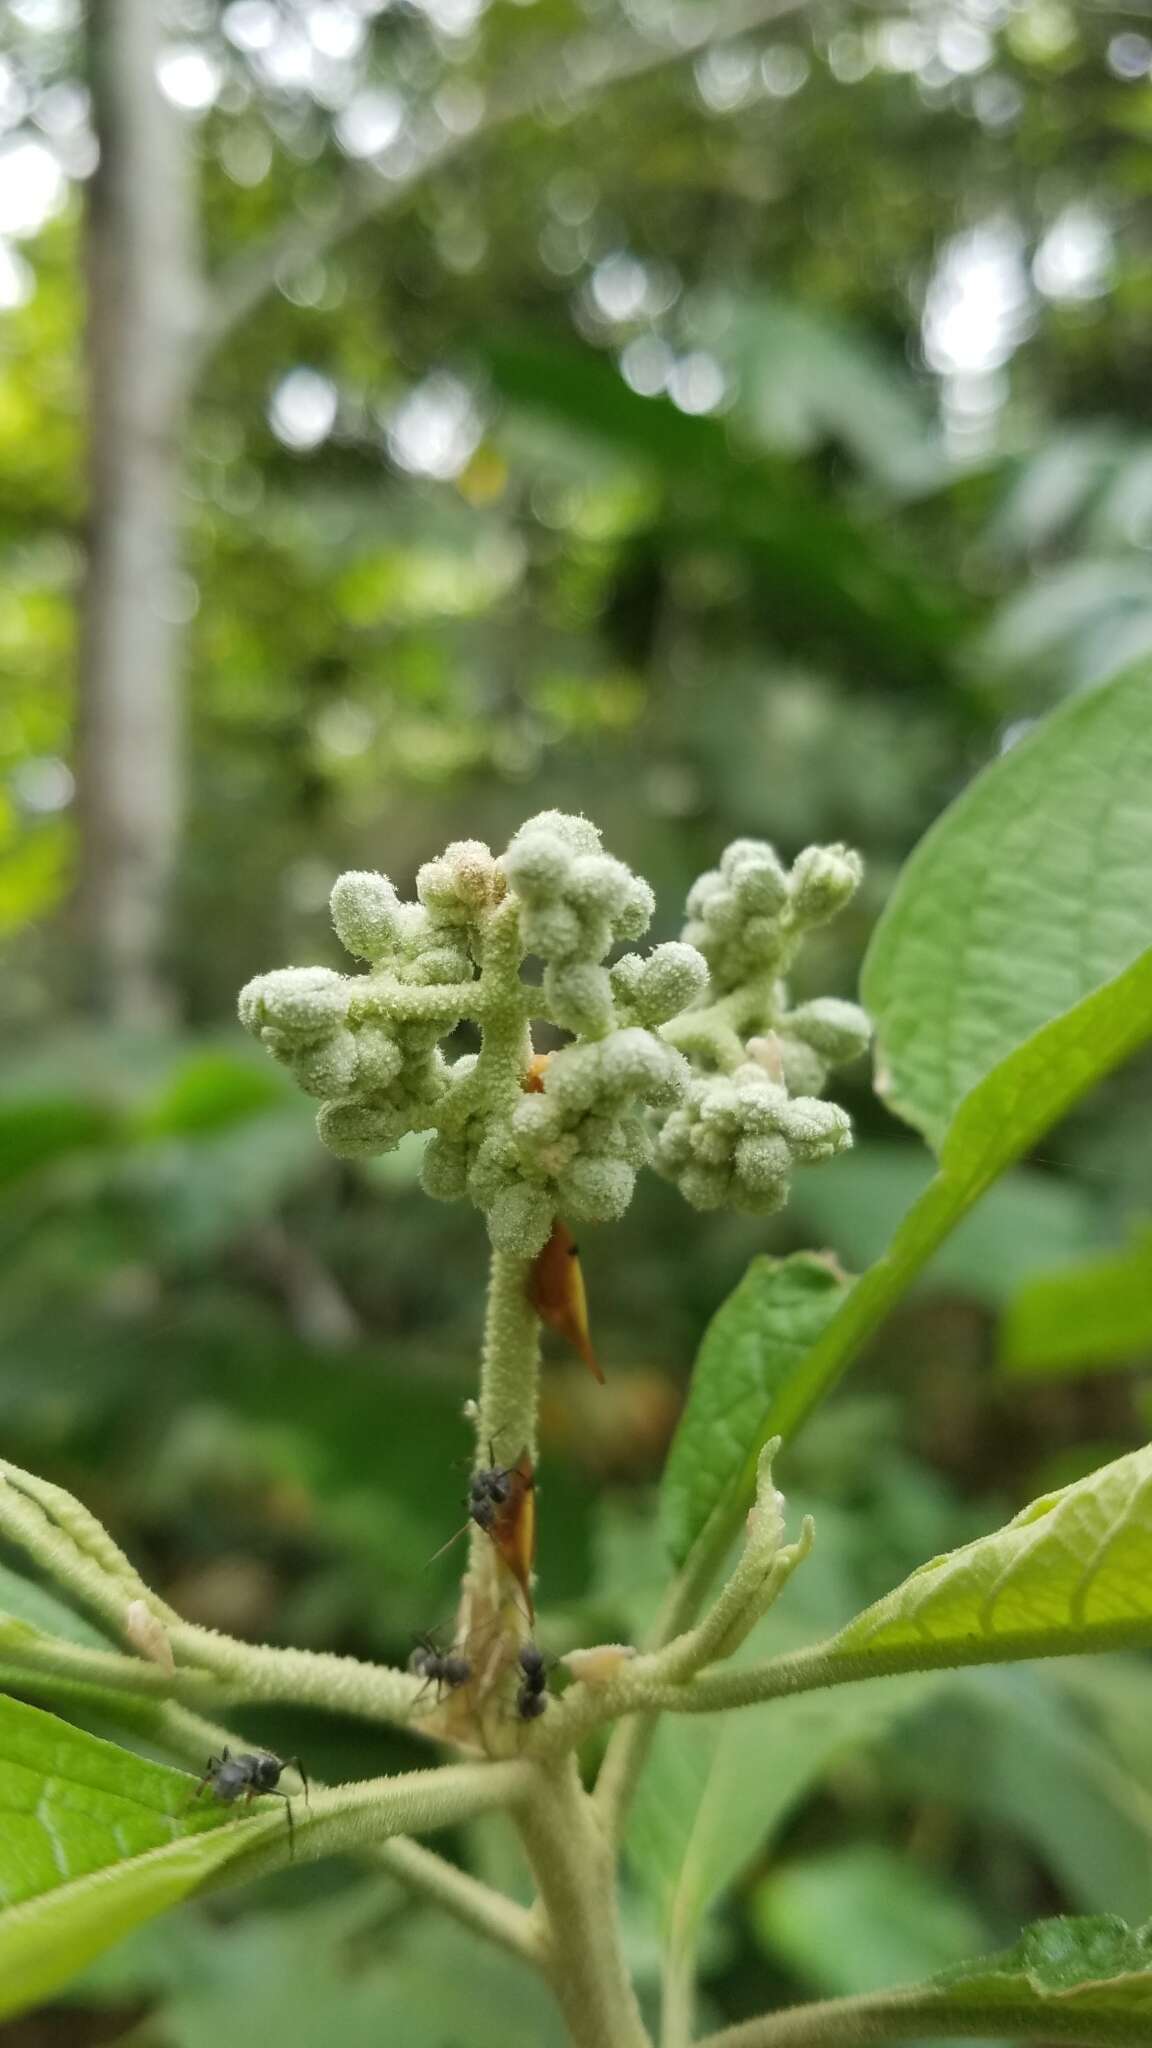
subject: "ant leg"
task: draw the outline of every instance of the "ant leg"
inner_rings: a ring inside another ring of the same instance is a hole
[[[295,1827],[291,1796],[278,1790],[274,1790],[269,1796],[275,1796],[281,1798],[285,1804],[285,1811],[290,1843],[290,1858],[294,1861],[295,1851]]]
[[[295,1757],[287,1760],[290,1767],[295,1770],[303,1785],[306,1806],[310,1806],[310,1788],[307,1774],[299,1758]]]
[[[204,1774],[189,1797],[187,1804],[192,1805],[199,1798],[206,1786],[211,1783],[218,1765],[227,1758],[227,1750],[222,1758],[210,1757],[206,1764]]]

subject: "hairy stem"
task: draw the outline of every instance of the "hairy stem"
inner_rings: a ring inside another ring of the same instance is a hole
[[[617,1911],[613,1846],[581,1784],[574,1758],[567,1758],[555,1765],[536,1768],[531,1792],[518,1811],[519,1827],[538,1887],[543,1922],[543,1964],[569,2026],[574,2048],[651,2048],[623,1957]]]
[[[536,1456],[539,1349],[539,1321],[527,1295],[532,1262],[508,1253],[492,1252],[478,1419],[477,1464],[511,1463],[525,1448],[534,1465]]]
[[[1079,2044],[1079,2048],[1130,2048],[1143,2034],[1131,2014],[1089,2016],[1061,2010],[1054,1999],[1018,2008],[951,2003],[945,1994],[896,1991],[829,2001],[761,2016],[708,2036],[698,2048],[869,2048],[869,2044],[912,2039],[930,2040],[943,2036],[993,2039],[1004,2036]]]
[[[369,1849],[366,1859],[479,1934],[519,1957],[540,1966],[539,1935],[529,1911],[408,1836],[398,1835]],[[182,1708],[170,1706],[161,1710],[154,1726],[155,1739],[176,1756],[199,1770],[210,1755],[221,1753],[225,1746],[239,1754],[249,1746],[243,1737]],[[312,1788],[318,1792],[326,1788],[313,1777]]]

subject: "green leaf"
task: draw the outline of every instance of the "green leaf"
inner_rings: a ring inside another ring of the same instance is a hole
[[[657,1907],[671,1950],[685,1957],[694,1949],[706,1912],[758,1855],[766,1852],[791,1814],[839,1759],[875,1743],[899,1717],[921,1703],[935,1676],[920,1674],[879,1689],[864,1685],[774,1702],[771,1715],[734,1714],[712,1717],[666,1716],[660,1721],[634,1804],[626,1845],[630,1865]]]
[[[782,1390],[843,1297],[847,1282],[832,1261],[813,1254],[798,1254],[785,1260],[757,1257],[708,1325],[697,1357],[688,1402],[668,1458],[661,1487],[660,1510],[664,1537],[675,1559],[680,1562],[745,1465],[748,1444],[759,1428],[771,1435],[770,1418]]]
[[[923,1281],[929,1291],[956,1293],[996,1308],[1012,1298],[1030,1278],[1082,1255],[1100,1231],[1095,1205],[1083,1188],[1037,1169],[1022,1167],[1003,1176],[928,1262]],[[932,1178],[932,1162],[917,1143],[865,1143],[811,1173],[797,1177],[789,1211],[810,1242],[835,1245],[837,1255],[851,1271],[860,1272],[882,1256],[901,1220]]]
[[[1039,1276],[1024,1285],[1013,1299],[1000,1329],[999,1363],[1012,1374],[1039,1376],[1104,1369],[1135,1360],[1152,1350],[1152,1233],[1143,1233],[1131,1250],[1085,1261]]]
[[[884,1767],[892,1791],[983,1820],[1000,1840],[1009,1831],[1039,1858],[1074,1911],[1116,1911],[1142,1919],[1152,1893],[1152,1799],[1061,1682],[1063,1665],[1051,1663],[974,1669],[952,1674],[945,1695],[933,1699],[928,1710],[902,1725],[898,1739],[889,1744]]]
[[[1152,1645],[1152,1445],[1132,1453],[1088,1477],[1032,1503],[1002,1529],[929,1562],[836,1635],[826,1651],[831,1663],[843,1662],[855,1676],[873,1670],[920,1668]]]
[[[183,1061],[169,1078],[160,1094],[137,1115],[137,1129],[145,1137],[195,1136],[227,1129],[246,1122],[291,1097],[286,1081],[267,1063],[262,1066],[234,1054],[208,1051]]]
[[[264,1811],[254,1820],[232,1818],[213,1805],[190,1806],[190,1777],[132,1754],[13,1699],[0,1697],[0,2018],[11,2016],[49,1995],[85,1963],[132,1928],[201,1887],[224,1865],[285,1825],[282,1814]]]
[[[981,2006],[991,2013],[1025,2010],[1034,2013],[1038,2032],[1066,2033],[1073,2038],[1115,2040],[1131,2044],[1146,2037],[1145,2029],[1152,2021],[1152,1923],[1135,1930],[1111,1915],[1077,1919],[1053,1919],[1033,1924],[1015,1947],[994,1957],[971,1961],[941,1974],[933,1983],[940,1999],[958,2012]],[[1075,2031],[1079,2023],[1106,2030],[1082,2036]],[[1118,2022],[1114,2032],[1106,2031],[1111,2020]],[[1138,2033],[1132,2022],[1144,2022]]]
[[[118,1136],[122,1123],[115,1110],[72,1097],[55,1096],[0,1103],[0,1187],[6,1187],[76,1152],[100,1148]]]
[[[137,1983],[124,1986],[130,1996],[164,1993],[163,2037],[174,2048],[248,2048],[254,2038],[276,2043],[276,2048],[314,2048],[329,2037],[345,2048],[455,2048],[562,2048],[567,2038],[561,2017],[540,1977],[436,1912],[389,1914],[389,1896],[377,1879],[300,1910],[248,1916],[228,1927],[178,1915],[178,1939],[143,1953]]]
[[[58,1638],[90,1648],[106,1651],[117,1647],[90,1623],[67,1606],[55,1595],[0,1563],[0,1646],[17,1639],[5,1632],[9,1629],[30,1629],[39,1634]]]
[[[1152,1924],[1134,1930],[1113,1915],[1081,1919],[1053,1919],[1033,1924],[1013,1949],[952,1967],[920,1985],[844,2001],[842,2007],[823,2008],[824,2040],[832,2040],[838,2012],[846,2039],[860,2039],[865,2025],[868,2039],[923,2038],[927,2032],[952,2028],[966,2036],[1004,2033],[1019,2037],[1076,2042],[1083,2048],[1131,2048],[1152,2038]]]
[[[750,1901],[751,1919],[765,1947],[824,1997],[878,1990],[964,1960],[990,1936],[966,1897],[931,1867],[877,1843],[861,1843],[785,1863],[758,1884]]]
[[[745,1465],[717,1505],[703,1541],[717,1555],[731,1542],[754,1488],[756,1457],[770,1435],[789,1436],[834,1383],[950,1232],[1008,1164],[1012,1164],[1083,1095],[1152,1036],[1152,950],[1116,978],[1038,1032],[992,1071],[960,1106],[941,1149],[940,1170],[900,1224],[885,1256],[854,1284],[805,1357],[774,1388],[772,1402],[750,1442]]]
[[[660,518],[676,537],[715,546],[719,539],[754,562],[761,595],[772,603],[778,631],[793,619],[808,630],[817,611],[824,635],[841,635],[857,649],[872,648],[888,672],[920,662],[919,679],[947,664],[961,620],[954,592],[923,573],[910,574],[906,553],[894,547],[882,521],[846,518],[833,499],[817,491],[796,463],[737,448],[726,421],[684,414],[667,398],[638,396],[602,352],[548,335],[504,331],[482,335],[476,345],[492,387],[515,407],[548,418],[642,466],[667,489]]]
[[[961,1102],[1014,1048],[1126,968],[1152,941],[1152,803],[1152,667],[1145,661],[1113,681],[1071,701],[978,777],[926,836],[905,867],[871,943],[862,976],[863,999],[877,1022],[879,1087],[893,1109],[938,1147]]]

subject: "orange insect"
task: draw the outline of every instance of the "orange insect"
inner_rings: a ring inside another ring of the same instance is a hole
[[[535,1621],[531,1582],[535,1556],[536,1526],[534,1468],[526,1446],[513,1465],[481,1467],[472,1472],[468,1497],[469,1517],[491,1540],[507,1570],[512,1574],[524,1595],[529,1622]],[[467,1530],[467,1521],[434,1555],[430,1564],[443,1555]]]
[[[548,1242],[533,1262],[528,1291],[530,1304],[544,1324],[565,1339],[575,1350],[599,1383],[604,1384],[604,1376],[591,1342],[584,1282],[576,1245],[566,1225],[557,1218]]]
[[[535,1620],[531,1584],[535,1556],[536,1534],[535,1472],[526,1446],[511,1467],[483,1469],[473,1475],[471,1517],[489,1536],[501,1558],[523,1593],[530,1624]]]

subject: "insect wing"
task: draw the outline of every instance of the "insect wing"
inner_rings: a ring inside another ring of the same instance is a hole
[[[530,1620],[535,1620],[531,1584],[535,1554],[536,1532],[535,1479],[532,1463],[525,1448],[514,1465],[506,1469],[509,1483],[508,1499],[496,1510],[489,1534],[504,1564],[515,1579],[523,1594]]]

